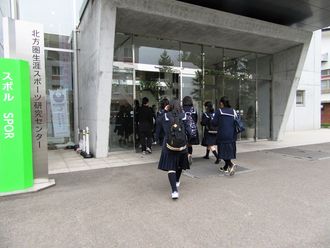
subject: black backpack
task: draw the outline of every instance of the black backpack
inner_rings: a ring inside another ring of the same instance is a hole
[[[167,141],[166,146],[169,150],[174,151],[178,151],[178,152],[183,150],[186,149],[187,145],[187,139],[184,124],[182,118],[181,118],[177,115],[170,115],[169,119],[170,123],[170,125],[167,136]]]
[[[191,112],[186,112],[186,118],[187,124],[189,127],[189,132],[188,132],[190,140],[192,138],[196,138],[197,136],[197,126],[194,120],[193,120]]]

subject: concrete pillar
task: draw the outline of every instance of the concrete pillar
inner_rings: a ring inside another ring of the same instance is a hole
[[[79,86],[79,124],[80,128],[84,128],[88,126],[90,130],[90,149],[95,157],[106,157],[108,153],[109,127],[111,91],[112,75],[112,65],[115,33],[116,13],[116,9],[110,1],[89,1],[85,11],[84,16],[78,28],[80,32],[78,34],[78,64]]]
[[[282,139],[285,129],[295,97],[297,88],[300,78],[310,42],[311,34],[310,37],[304,44],[293,47],[285,50],[278,53],[274,54],[273,59],[273,70],[272,93],[272,140],[278,140]]]

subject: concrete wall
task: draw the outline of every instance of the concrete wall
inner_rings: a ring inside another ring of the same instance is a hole
[[[330,30],[324,30],[323,32],[322,30],[321,47],[321,54],[327,54],[328,61],[326,62],[322,62],[321,66],[321,70],[325,70],[330,69]],[[322,123],[330,123],[329,120],[330,97],[330,93],[329,90],[324,90],[321,94],[321,102],[324,107],[323,108],[321,112],[321,115]],[[328,76],[324,76],[323,75],[324,79],[329,79],[330,77]]]
[[[272,140],[281,140],[287,128],[288,122],[292,109],[292,107],[295,103],[296,92],[303,70],[308,51],[310,47],[312,36],[311,32],[310,39],[307,39],[303,44],[285,50],[279,53],[274,54],[273,69],[272,96],[272,135]]]
[[[106,157],[108,153],[109,123],[110,115],[111,86],[112,78],[112,64],[114,41],[115,31],[116,9],[112,6],[110,1],[89,1],[79,27],[78,40],[78,65],[79,105],[79,127],[84,129],[87,125],[90,130],[90,142],[91,152],[97,157]]]
[[[329,53],[328,54],[328,61],[322,63],[322,70],[329,69],[330,69],[330,36],[330,30],[326,30],[321,33],[321,54]]]
[[[3,35],[3,22],[2,18],[5,17],[10,17],[10,1],[8,0],[1,0],[0,3],[0,57],[2,57],[4,56],[4,52]]]
[[[286,131],[320,129],[320,103],[321,95],[320,82],[321,74],[320,76],[321,64],[321,31],[315,31],[312,38],[307,54],[297,89],[305,91],[305,104],[302,106],[297,106],[295,96],[292,105],[289,118],[286,127]]]

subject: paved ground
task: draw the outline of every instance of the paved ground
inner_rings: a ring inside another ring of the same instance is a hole
[[[237,161],[242,169],[233,177],[220,175],[210,160],[195,159],[192,169],[181,179],[180,199],[174,201],[170,199],[170,190],[166,174],[156,169],[155,163],[52,175],[56,180],[56,186],[38,193],[0,198],[0,248],[87,247],[234,247],[254,248],[265,247],[305,248],[330,247],[330,143],[293,148],[291,153],[284,149],[239,153]]]

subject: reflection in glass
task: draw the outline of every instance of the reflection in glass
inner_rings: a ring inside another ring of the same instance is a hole
[[[114,89],[119,87],[116,82],[121,78],[126,79],[126,85],[131,85],[130,90],[126,90],[126,95],[132,95],[129,99],[133,99],[133,92],[136,100],[140,101],[145,96],[149,98],[150,104],[155,109],[161,99],[166,98],[181,98],[187,95],[192,96],[196,108],[201,112],[204,101],[211,101],[217,109],[220,98],[225,95],[229,98],[233,108],[238,109],[247,127],[247,131],[241,134],[241,139],[252,139],[256,136],[270,138],[270,108],[271,56],[242,51],[167,40],[134,35],[116,34],[115,60],[123,62],[127,67],[132,68],[128,76],[123,72],[119,73],[114,72]],[[257,124],[256,103],[257,99],[265,107],[260,109],[259,119]],[[134,48],[134,68],[132,64],[132,48]],[[124,140],[131,140],[122,134]],[[133,78],[131,73],[135,73]],[[259,92],[256,87],[260,88]]]
[[[225,80],[224,89],[224,94],[228,96],[231,99],[233,107],[238,110],[239,110],[242,117],[246,124],[246,131],[241,134],[243,136],[240,138],[253,139],[255,135],[256,119],[256,77],[255,79],[256,71],[256,54],[247,52],[225,49],[224,52],[224,82]]]
[[[124,34],[120,33],[116,33],[114,48],[114,61],[118,61],[131,63],[133,62],[132,45],[132,40],[131,35]]]
[[[49,34],[45,33],[44,36],[44,46],[47,47],[55,48],[68,49],[72,49],[71,39],[70,36],[58,35],[53,34]]]
[[[73,130],[73,89],[72,66],[73,54],[69,52],[45,51],[45,59],[46,81],[47,105],[48,141],[49,147],[51,149],[56,147],[53,145],[65,144],[73,140],[74,131]]]
[[[112,93],[111,99],[110,120],[110,135],[109,146],[112,151],[124,150],[128,148],[134,148],[133,129],[133,115],[134,117],[133,108],[133,70],[128,68],[121,68],[114,66],[113,70]]]
[[[181,50],[180,55],[182,62],[182,67],[184,68],[201,69],[202,67],[202,59],[201,55],[202,49],[201,45],[182,43],[181,44]]]
[[[138,36],[134,36],[135,58],[135,62],[138,63],[158,65],[179,66],[180,53],[179,52],[179,42],[166,40],[162,39],[151,38]]]

